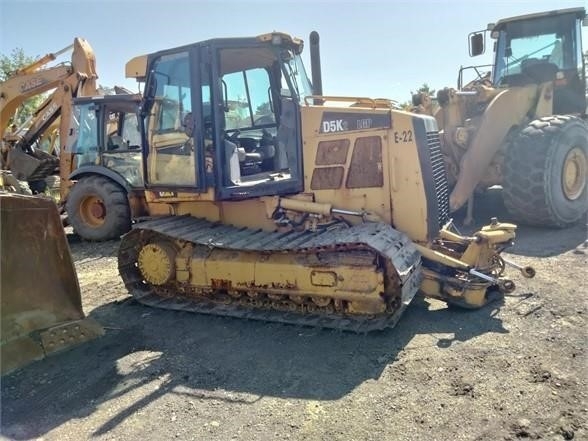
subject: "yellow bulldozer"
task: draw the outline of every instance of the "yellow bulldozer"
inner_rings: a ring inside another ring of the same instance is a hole
[[[501,252],[513,243],[516,226],[495,220],[470,236],[459,235],[449,217],[448,189],[438,129],[435,118],[398,111],[389,100],[323,96],[321,87],[318,33],[311,34],[312,84],[302,62],[303,41],[284,33],[275,32],[254,37],[214,39],[137,57],[126,63],[127,75],[146,82],[140,116],[146,205],[151,219],[138,223],[122,238],[118,256],[119,271],[126,287],[139,302],[156,307],[365,332],[393,326],[417,292],[468,308],[482,307],[493,295],[513,291],[514,283],[505,277],[505,267],[510,264],[532,278],[534,271],[502,258]]]
[[[5,374],[25,364],[101,335],[103,331],[99,324],[84,315],[81,302],[80,290],[69,248],[55,203],[47,198],[28,196],[0,191],[0,248],[1,254],[0,277],[0,338],[0,374]]]
[[[466,221],[471,220],[473,193],[497,185],[501,185],[505,206],[515,219],[527,224],[554,227],[566,227],[584,219],[588,210],[588,137],[586,72],[582,49],[582,25],[587,25],[585,8],[572,8],[507,18],[488,25],[487,30],[470,34],[469,43],[470,56],[484,54],[487,33],[494,41],[494,61],[492,65],[462,67],[459,72],[457,89],[447,88],[437,92],[438,109],[434,108],[432,98],[423,93],[412,96],[416,112],[434,115],[442,132],[441,145],[452,192],[450,196],[450,210],[457,210],[470,200]],[[464,76],[474,72],[476,78],[464,85]],[[490,66],[491,72],[483,73]]]

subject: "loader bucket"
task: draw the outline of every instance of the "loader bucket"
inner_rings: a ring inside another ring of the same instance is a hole
[[[97,322],[85,317],[82,308],[79,284],[56,204],[50,199],[0,192],[0,249],[1,253],[0,280],[0,357],[0,375],[7,373],[34,360],[38,360],[52,353],[91,339],[103,334],[103,330]]]

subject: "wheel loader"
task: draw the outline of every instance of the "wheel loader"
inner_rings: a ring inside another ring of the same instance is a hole
[[[55,203],[47,198],[19,195],[0,190],[0,248],[1,254],[0,277],[0,374],[5,374],[34,360],[41,359],[48,355],[102,335],[103,330],[99,324],[83,314],[79,285],[70,252]]]
[[[437,125],[433,117],[398,111],[390,100],[322,96],[317,33],[310,35],[314,89],[302,62],[303,41],[284,33],[274,32],[253,37],[213,39],[137,57],[126,63],[127,76],[147,82],[140,111],[145,193],[150,219],[138,223],[122,238],[118,254],[119,272],[128,290],[141,303],[155,307],[364,332],[393,326],[417,292],[468,308],[480,308],[496,295],[514,290],[514,283],[504,276],[505,265],[512,264],[530,278],[534,271],[501,258],[501,252],[514,241],[516,226],[495,220],[471,236],[457,234],[449,217],[448,190]]]
[[[585,63],[582,50],[582,25],[587,25],[585,8],[570,8],[501,19],[485,31],[470,33],[469,46],[471,56],[484,53],[487,32],[494,41],[494,63],[490,66],[474,66],[462,67],[459,72],[457,89],[445,88],[437,93],[438,110],[434,110],[433,100],[424,94],[413,96],[414,111],[434,115],[441,130],[441,145],[451,187],[450,208],[453,212],[470,200],[466,222],[471,220],[473,193],[500,184],[506,209],[517,220],[526,224],[553,227],[566,227],[584,219],[588,210],[588,134]],[[475,78],[463,86],[464,75],[474,74]],[[489,67],[492,72],[482,73]]]

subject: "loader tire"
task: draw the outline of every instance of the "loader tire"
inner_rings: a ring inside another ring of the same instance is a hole
[[[84,239],[92,241],[100,241],[116,239],[131,229],[131,217],[128,199],[125,190],[110,179],[100,176],[88,176],[80,179],[71,189],[66,202],[66,209],[70,223],[78,235]]]
[[[503,187],[503,195],[505,207],[518,221],[530,225],[564,228],[576,223],[588,213],[588,192],[587,188],[588,160],[588,124],[581,119],[573,116],[551,116],[532,121],[517,137],[506,151]]]

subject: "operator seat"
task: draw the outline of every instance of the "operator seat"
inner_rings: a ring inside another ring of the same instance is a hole
[[[530,59],[523,60],[521,64],[521,72],[536,83],[541,83],[554,80],[559,69],[557,65],[547,60],[542,60],[535,58],[528,58]]]

